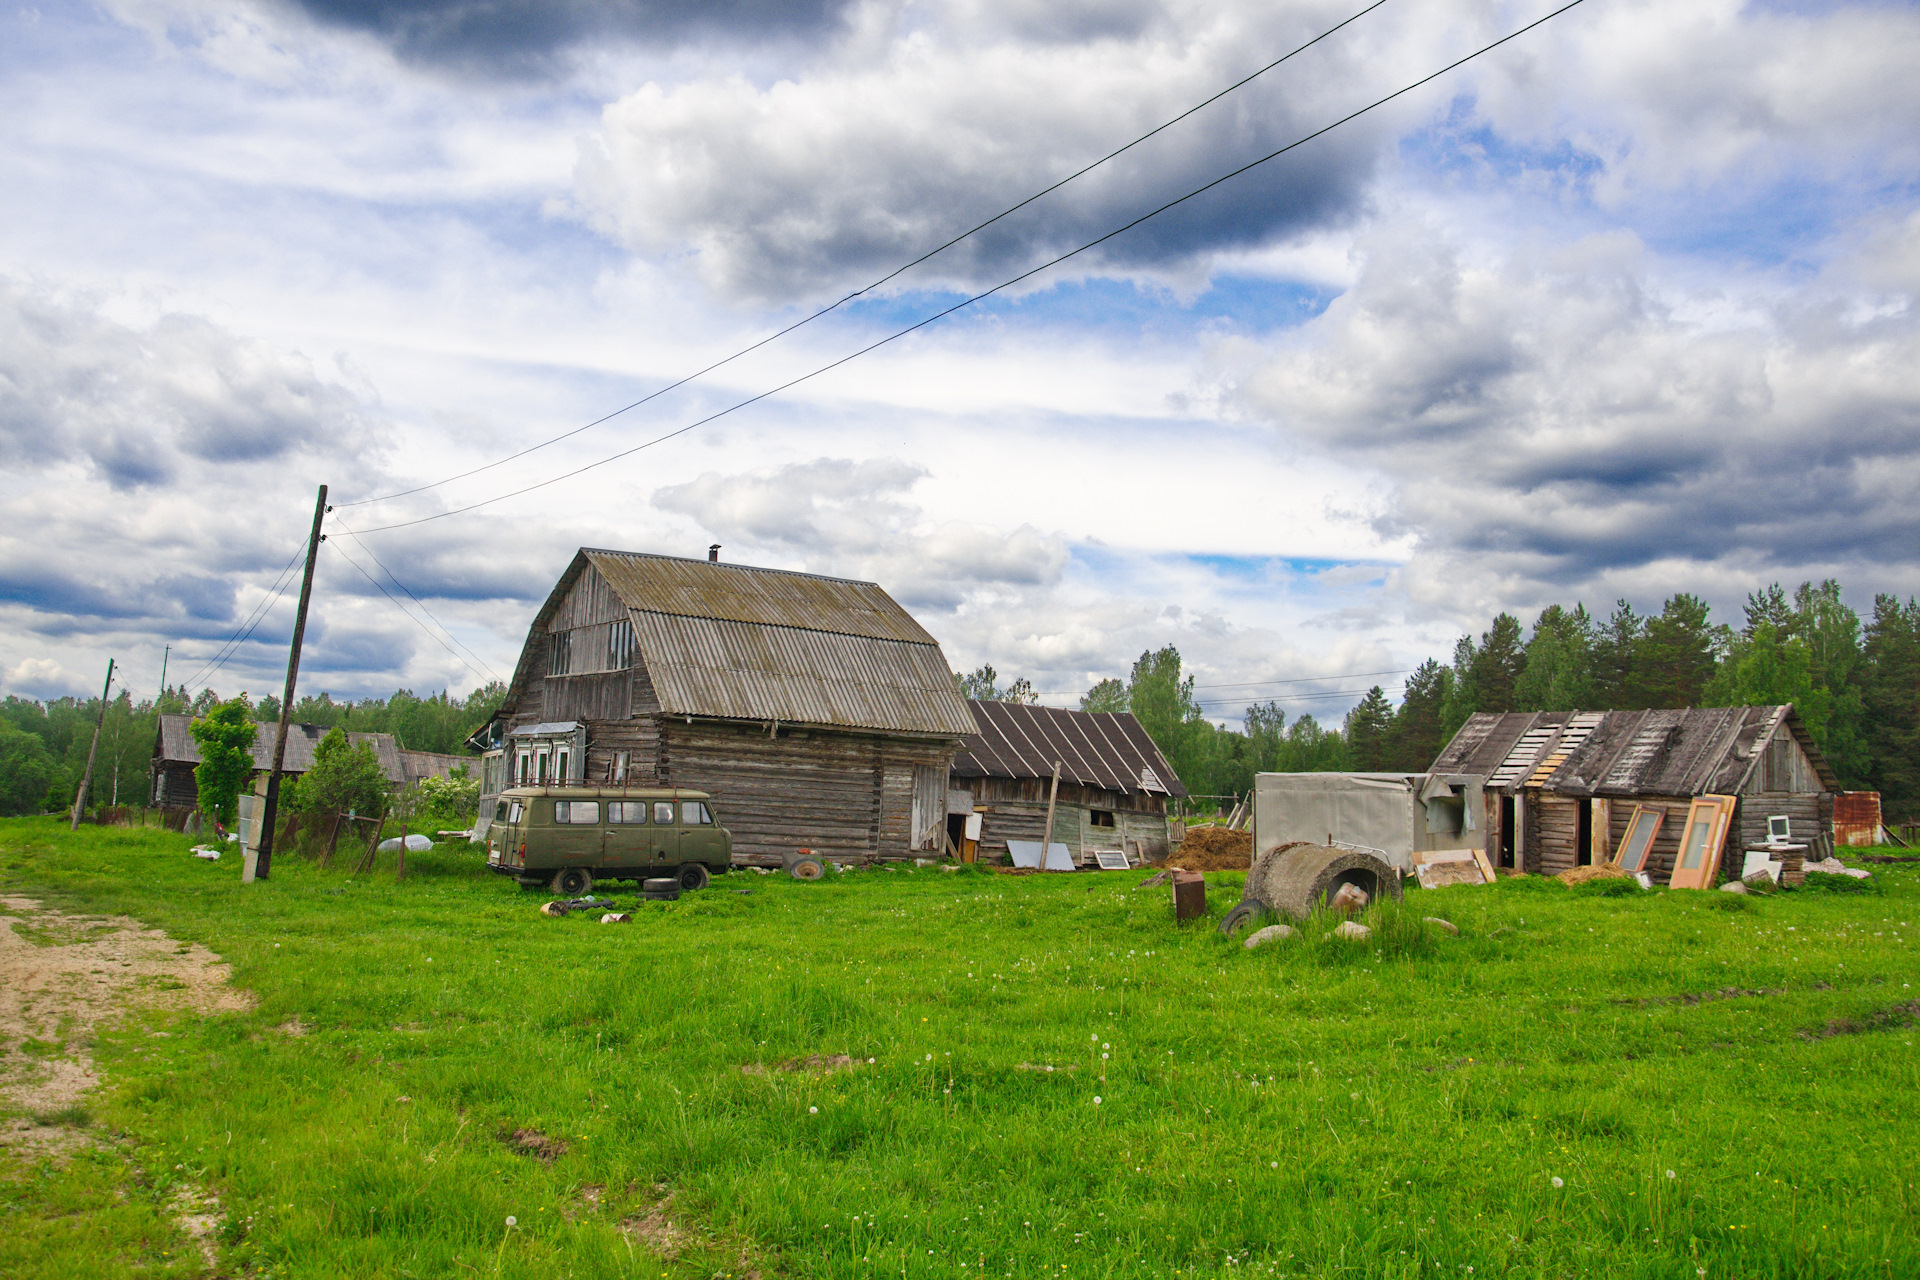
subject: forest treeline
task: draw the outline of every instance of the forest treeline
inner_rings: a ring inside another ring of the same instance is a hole
[[[69,808],[77,791],[100,708],[100,698],[65,698],[40,701],[10,696],[0,701],[0,816]],[[293,720],[356,732],[390,732],[405,749],[469,755],[464,741],[504,702],[505,686],[494,681],[462,699],[443,691],[423,697],[403,688],[389,697],[335,702],[326,692],[295,701]],[[108,700],[89,804],[143,805],[148,801],[149,771],[161,713],[191,712],[198,717],[224,699],[210,688],[194,693],[176,686],[155,699],[138,701],[124,688]],[[252,719],[268,733],[280,714],[278,697],[247,699]]]
[[[1126,680],[1104,679],[1081,700],[1086,711],[1133,711],[1194,795],[1245,795],[1259,771],[1417,771],[1426,769],[1467,717],[1478,711],[1624,710],[1793,703],[1847,789],[1878,790],[1889,817],[1920,817],[1920,603],[1879,594],[1865,619],[1842,602],[1839,583],[1829,580],[1788,592],[1777,584],[1749,595],[1739,626],[1713,622],[1706,602],[1688,593],[1673,595],[1657,614],[1642,615],[1623,600],[1602,620],[1579,605],[1546,607],[1529,630],[1512,614],[1501,613],[1482,634],[1461,636],[1448,662],[1429,658],[1408,676],[1398,705],[1375,685],[1338,726],[1320,724],[1310,714],[1291,721],[1274,701],[1249,706],[1241,730],[1224,729],[1207,721],[1174,646],[1142,654]],[[971,695],[1031,700],[1025,680],[1000,689],[989,666],[962,679]]]

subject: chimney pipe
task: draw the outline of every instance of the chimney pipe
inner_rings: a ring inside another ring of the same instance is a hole
[[[721,544],[712,544],[709,548],[709,561],[712,563],[718,563]]]

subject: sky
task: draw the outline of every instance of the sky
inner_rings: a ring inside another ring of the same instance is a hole
[[[646,0],[615,6],[572,0],[110,0],[7,8],[0,29],[0,693],[39,698],[96,691],[110,656],[139,697],[167,683],[277,694],[317,485],[330,486],[300,688],[341,697],[470,689],[511,673],[533,613],[581,545],[704,557],[880,582],[937,638],[956,669],[990,663],[1064,706],[1150,649],[1177,645],[1211,717],[1231,724],[1251,699],[1330,719],[1505,609],[1529,622],[1549,602],[1648,609],[1689,590],[1734,623],[1749,590],[1835,576],[1856,608],[1920,590],[1920,9],[1904,5],[1586,0],[1513,41],[1055,265],[1035,270],[1552,12],[1558,2],[1352,1]],[[1350,24],[1116,158],[897,276],[893,272],[1351,18]],[[844,298],[830,313],[678,387],[673,384]],[[1019,282],[842,364],[890,335],[1020,276]]]

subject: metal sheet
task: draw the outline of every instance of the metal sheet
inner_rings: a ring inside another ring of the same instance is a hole
[[[1077,785],[1127,794],[1187,794],[1163,755],[1131,713],[1093,713],[1015,703],[976,701],[967,703],[978,726],[955,757],[954,777],[996,777],[1016,779],[1050,779],[1056,760],[1062,765],[1061,780]]]
[[[934,646],[934,638],[877,584],[787,571],[638,553],[583,548],[582,554],[630,607],[683,617],[795,628]]]

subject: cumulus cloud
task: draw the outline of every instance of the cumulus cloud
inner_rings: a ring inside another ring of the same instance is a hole
[[[1350,13],[1326,6],[1162,6],[1117,11],[1108,30],[1070,41],[1036,33],[999,6],[955,6],[884,37],[849,40],[834,56],[766,85],[735,75],[712,75],[676,85],[649,84],[605,109],[599,139],[581,163],[576,197],[593,224],[642,252],[692,252],[705,279],[731,294],[787,300],[810,289],[845,286],[893,268],[1197,102]],[[1402,73],[1414,50],[1387,42],[1430,25],[1416,16],[1397,27],[1356,28],[918,270],[911,283],[979,283],[1106,233],[1139,214],[1326,123]],[[1081,270],[1181,271],[1209,250],[1261,245],[1344,222],[1359,209],[1385,135],[1364,120],[1104,245]]]
[[[1773,577],[1850,565],[1873,574],[1910,563],[1920,524],[1910,498],[1920,487],[1920,323],[1909,296],[1868,295],[1835,284],[1864,275],[1886,279],[1871,261],[1841,261],[1821,280],[1786,294],[1733,298],[1718,290],[1702,295],[1668,284],[1633,235],[1615,232],[1539,252],[1474,253],[1415,224],[1373,235],[1357,285],[1235,390],[1242,409],[1332,450],[1379,467],[1398,484],[1385,524],[1416,534],[1424,556],[1402,579],[1413,593],[1464,595],[1463,575],[1495,598],[1537,599],[1585,586],[1671,580],[1674,565],[1738,567]],[[1875,239],[1870,251],[1892,264],[1911,261],[1920,226],[1915,219]]]
[[[652,495],[656,508],[690,517],[723,541],[793,557],[817,572],[877,580],[911,609],[952,611],[977,594],[1057,585],[1069,556],[1063,540],[1023,526],[1007,534],[958,520],[932,521],[908,495],[926,473],[922,468],[893,459],[823,459],[729,476],[709,472],[686,484],[664,487]]]

